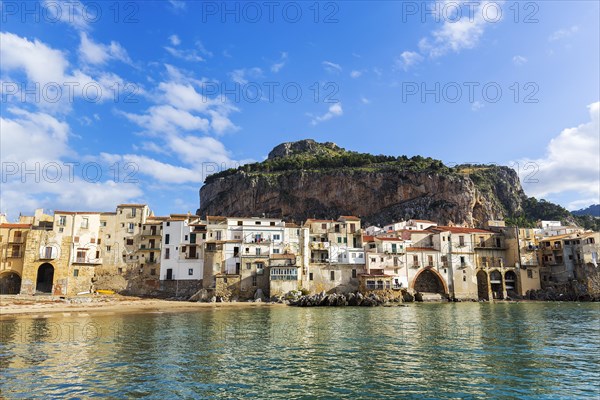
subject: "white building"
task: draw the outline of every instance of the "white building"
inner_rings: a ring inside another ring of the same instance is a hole
[[[160,275],[160,280],[200,280],[203,276],[203,244],[205,237],[204,225],[199,222],[195,216],[173,214],[165,221],[163,221],[162,250],[161,254]]]

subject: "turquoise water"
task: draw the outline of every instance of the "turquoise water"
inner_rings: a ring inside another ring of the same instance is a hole
[[[459,303],[455,304],[413,304],[403,307],[377,308],[294,308],[290,307],[202,310],[198,312],[55,317],[39,319],[0,320],[0,398],[180,398],[374,398],[597,398],[600,394],[600,303],[505,303],[495,304]]]

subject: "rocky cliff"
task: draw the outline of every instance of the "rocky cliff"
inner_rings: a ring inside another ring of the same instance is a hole
[[[366,224],[385,224],[391,221],[410,218],[429,219],[444,224],[454,223],[475,226],[490,220],[519,215],[526,198],[515,171],[507,167],[466,165],[448,168],[439,161],[418,156],[414,158],[371,155],[347,151],[332,143],[321,144],[310,140],[277,145],[264,162],[247,165],[210,176],[200,190],[200,204],[199,215],[264,216],[281,217],[299,222],[309,218],[336,218],[340,215],[359,215]]]

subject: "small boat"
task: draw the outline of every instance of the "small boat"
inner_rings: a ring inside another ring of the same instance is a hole
[[[107,295],[111,295],[115,294],[115,291],[111,290],[105,290],[99,289],[101,290],[96,290],[96,293],[101,294]]]

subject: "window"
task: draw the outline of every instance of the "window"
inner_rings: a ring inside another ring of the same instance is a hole
[[[342,243],[342,237],[338,237],[337,239],[337,243]]]
[[[107,252],[111,252],[111,246],[106,246],[106,250]]]
[[[132,208],[131,213],[131,217],[136,217],[136,213],[137,209],[136,208]]]
[[[274,248],[273,250],[273,254],[280,254],[280,249]]]
[[[325,230],[327,229],[327,225],[328,224],[324,223],[322,224],[321,225],[321,229]]]
[[[464,275],[463,278],[463,282],[466,282],[467,280],[466,275]]]
[[[418,266],[419,264],[419,260],[418,255],[413,255],[413,265]]]
[[[81,228],[83,229],[87,229],[89,226],[89,219],[87,217],[83,217],[81,223]]]
[[[121,274],[122,274],[123,270],[120,266],[118,269],[118,273]]]
[[[170,234],[166,234],[165,237],[165,244],[169,244],[170,242]]]
[[[126,244],[128,245],[132,245],[134,244],[134,240],[130,238],[128,239],[126,239]]]
[[[281,238],[279,234],[274,234],[273,236],[273,240],[275,241],[279,241]]]
[[[100,245],[101,244],[101,240],[99,237],[97,240],[97,244]]]
[[[533,277],[533,271],[530,269],[528,269],[527,272],[527,277],[530,279],[534,278]]]
[[[459,236],[459,246],[465,246],[465,240],[464,236],[460,235],[462,236]]]
[[[460,257],[460,262],[463,267],[465,264],[465,257],[463,256]]]
[[[189,268],[188,271],[188,275],[191,276],[193,275],[193,268]]]
[[[188,241],[188,235],[184,235],[184,241]]]
[[[90,238],[90,243],[95,244],[96,239],[94,238]]]
[[[428,266],[433,266],[433,257],[432,255],[428,255]]]
[[[335,280],[335,271],[330,271],[330,280],[333,281]]]
[[[66,224],[66,216],[61,216],[59,217],[59,221],[58,225],[61,226],[65,226]]]
[[[258,256],[262,255],[261,254],[261,248],[257,247],[256,249],[255,247],[255,254]]]
[[[352,278],[356,278],[357,277],[357,273],[356,269],[352,269]]]
[[[79,243],[79,237],[77,236],[75,236],[73,240],[75,243]]]
[[[101,221],[100,224],[101,227],[105,227],[107,226],[107,222],[105,221]]]
[[[153,267],[150,271],[150,275],[156,275],[156,269],[154,268]]]
[[[73,274],[74,277],[78,277],[79,271],[78,269],[74,269]]]
[[[257,277],[258,276],[254,275],[252,277],[252,286],[255,286],[253,287],[257,286]]]
[[[170,226],[170,222],[168,220],[166,223],[167,228],[168,227]]]
[[[275,222],[270,222],[270,226],[275,226]]]
[[[255,225],[261,225],[261,221],[255,221]]]
[[[313,273],[311,273],[313,272],[309,273],[309,280],[312,281],[313,281]]]
[[[242,226],[243,225],[243,221],[237,221],[237,225],[240,226]]]
[[[395,267],[399,265],[399,261],[398,257],[394,257],[393,260],[393,264]]]
[[[249,270],[251,269],[251,263],[246,263],[246,269]]]
[[[165,257],[163,258],[168,259],[170,258],[170,248],[166,248],[165,251]]]
[[[191,244],[195,244],[196,242],[196,235],[195,233],[191,233],[190,236],[190,242]]]

